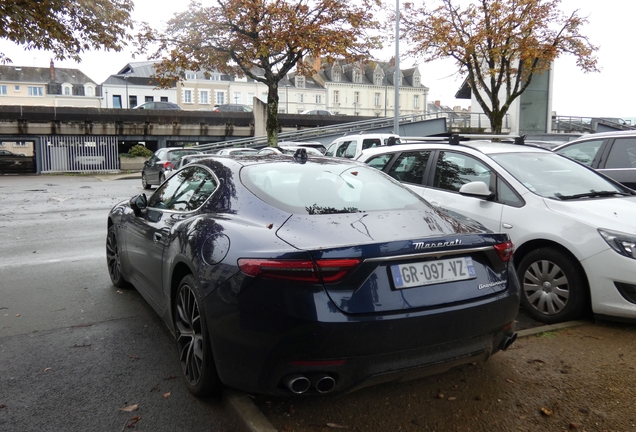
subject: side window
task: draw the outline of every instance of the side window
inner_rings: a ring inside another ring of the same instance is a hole
[[[386,154],[382,155],[379,155],[372,158],[367,161],[366,163],[372,167],[381,170],[383,170],[387,163],[392,159],[393,155],[391,154]]]
[[[169,178],[150,198],[148,202],[148,206],[153,208],[178,211],[190,211],[195,210],[201,206],[216,189],[218,184],[214,176],[209,172],[203,168],[199,167],[186,168]]]
[[[402,182],[418,184],[422,184],[425,169],[431,153],[430,151],[419,151],[415,152],[403,152],[395,162],[388,173],[392,177]]]
[[[345,141],[338,144],[336,149],[335,152],[334,156],[339,157],[345,157],[345,150],[346,152],[348,145],[352,142],[350,141]]]
[[[614,141],[605,165],[605,168],[636,168],[636,138],[621,138]]]
[[[325,154],[325,156],[335,156],[335,152],[338,147],[338,144],[336,143],[332,143],[328,148]]]
[[[381,140],[379,139],[364,139],[362,145],[362,150],[364,150],[368,148],[372,148],[377,147],[381,145]]]
[[[347,158],[351,158],[355,157],[357,144],[357,141],[353,141],[349,142],[345,149],[343,157]]]
[[[440,152],[436,166],[433,187],[457,192],[465,184],[474,181],[481,181],[490,186],[491,171],[488,167],[478,160],[466,154],[451,152]]]
[[[598,139],[600,140],[592,140],[570,145],[556,152],[567,157],[575,160],[586,165],[591,166],[604,140]]]
[[[524,201],[515,193],[511,187],[500,178],[497,178],[497,200],[502,203],[510,205],[514,207],[521,207],[524,205]]]

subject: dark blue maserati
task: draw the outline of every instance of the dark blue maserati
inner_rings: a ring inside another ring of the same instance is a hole
[[[513,247],[507,235],[489,232],[470,220],[462,220],[429,205],[426,201],[377,169],[350,160],[307,156],[302,150],[293,156],[209,156],[187,165],[162,184],[148,199],[143,193],[115,206],[108,215],[107,267],[114,286],[133,285],[165,321],[175,337],[186,385],[195,396],[214,393],[227,386],[255,393],[279,395],[339,393],[375,383],[411,378],[440,372],[457,365],[484,360],[515,341],[514,322],[519,307],[519,288],[511,260]]]

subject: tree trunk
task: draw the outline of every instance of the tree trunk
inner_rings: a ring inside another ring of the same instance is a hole
[[[277,146],[278,142],[279,121],[278,120],[278,104],[279,100],[277,83],[276,84],[268,86],[267,109],[267,117],[266,124],[267,140],[268,146]]]
[[[489,116],[489,118],[491,126],[491,132],[494,134],[501,134],[502,132],[503,124],[503,120],[504,114],[500,111],[492,111]]]

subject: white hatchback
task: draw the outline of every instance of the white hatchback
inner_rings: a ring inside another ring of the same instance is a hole
[[[636,320],[636,192],[574,161],[546,150],[529,146],[481,141],[453,144],[436,142],[387,146],[365,150],[357,159],[377,168],[403,183],[434,205],[464,214],[496,232],[507,232],[515,245],[515,262],[522,289],[522,306],[536,319],[545,323],[554,323],[581,317],[591,308],[595,315]]]

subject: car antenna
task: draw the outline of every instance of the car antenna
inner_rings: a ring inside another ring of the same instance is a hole
[[[307,154],[306,149],[302,148],[298,148],[300,149],[297,149],[293,156],[296,162],[302,164],[306,163],[308,158]]]

